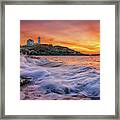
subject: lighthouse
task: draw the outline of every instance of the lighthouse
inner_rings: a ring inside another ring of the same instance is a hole
[[[38,44],[40,44],[40,35],[38,38]]]

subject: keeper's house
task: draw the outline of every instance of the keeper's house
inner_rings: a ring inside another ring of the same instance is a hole
[[[34,45],[34,40],[30,39],[28,39],[27,42],[27,46],[31,46]]]

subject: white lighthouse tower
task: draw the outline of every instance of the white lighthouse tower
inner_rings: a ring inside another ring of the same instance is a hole
[[[38,38],[38,43],[40,46],[40,35]]]

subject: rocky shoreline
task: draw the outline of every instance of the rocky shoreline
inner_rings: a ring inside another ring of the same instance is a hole
[[[29,46],[25,45],[20,47],[20,52],[21,54],[25,54],[35,56],[33,55],[38,56],[42,55],[41,56],[43,55],[46,56],[97,56],[100,54],[84,54],[80,52],[70,49],[66,47],[60,46],[56,46],[45,44],[39,44],[41,45],[36,44],[35,45]]]

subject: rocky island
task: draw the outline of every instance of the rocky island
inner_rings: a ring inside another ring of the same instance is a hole
[[[24,45],[20,47],[20,53],[23,54],[31,55],[42,56],[42,55],[46,56],[44,55],[49,56],[66,56],[64,55],[69,56],[96,56],[100,54],[84,54],[80,52],[73,50],[67,47],[59,46],[58,45],[56,46],[45,44],[35,44],[31,46]]]

